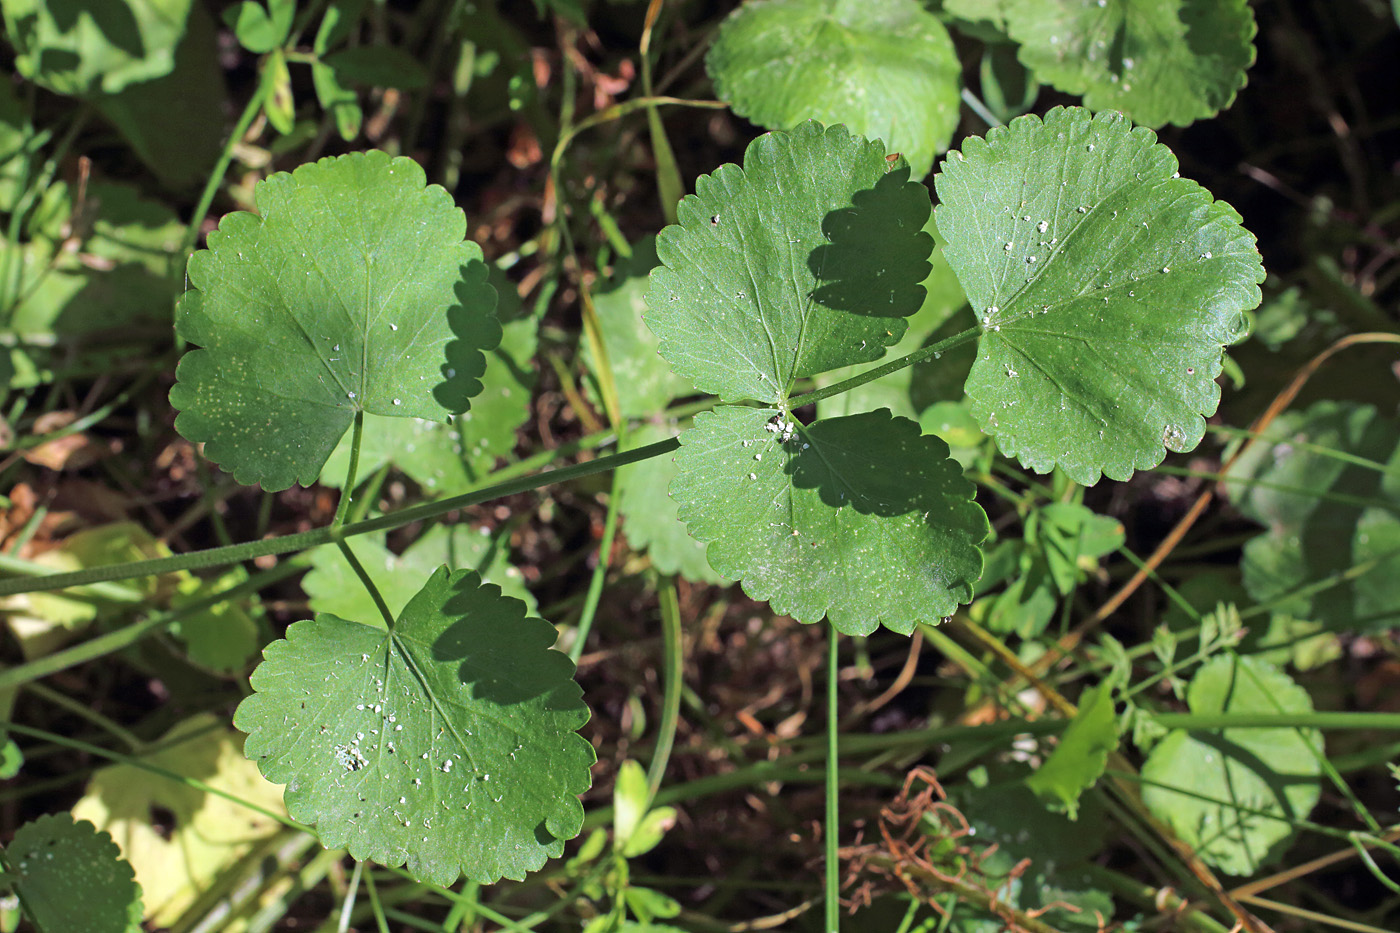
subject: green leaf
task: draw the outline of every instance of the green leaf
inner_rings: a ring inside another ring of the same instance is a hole
[[[896,416],[917,418],[919,405],[926,395],[939,395],[948,365],[940,360],[901,369],[817,403],[818,417],[853,414],[887,407]],[[908,320],[908,327],[901,340],[886,350],[885,359],[896,359],[909,354],[937,340],[937,336],[967,303],[962,288],[940,249],[930,256],[930,272],[921,284],[926,292],[921,306]],[[819,386],[831,385],[855,376],[868,367],[850,366],[833,370],[817,378]],[[936,229],[931,215],[924,230],[933,236]],[[957,395],[961,396],[961,380],[957,380]]]
[[[382,534],[359,535],[346,542],[374,583],[391,612],[398,615],[419,590],[420,581],[444,564],[451,570],[473,570],[486,582],[500,587],[505,596],[522,600],[530,613],[536,612],[536,601],[524,585],[519,572],[509,564],[508,546],[484,528],[436,524],[399,556],[385,548]],[[308,596],[311,609],[384,629],[383,621],[367,590],[336,546],[324,545],[311,550],[312,570],[303,578],[302,586]]]
[[[1077,714],[1063,733],[1058,744],[1049,757],[1025,782],[1053,810],[1064,813],[1072,820],[1077,820],[1080,795],[1095,785],[1104,772],[1109,755],[1117,749],[1119,738],[1113,700],[1113,683],[1103,683],[1086,691],[1080,701]]]
[[[338,80],[335,70],[320,62],[312,64],[313,86],[321,107],[335,119],[338,133],[346,141],[353,140],[359,133],[364,115],[354,91],[342,85]]]
[[[618,469],[619,509],[623,519],[623,532],[631,548],[647,554],[658,571],[699,582],[722,583],[729,582],[712,568],[706,558],[706,546],[691,536],[678,516],[678,506],[668,493],[678,471],[673,455],[663,455],[623,466]],[[673,426],[645,422],[628,433],[619,451],[630,450],[673,437],[676,432]]]
[[[67,813],[44,815],[19,827],[5,853],[11,870],[6,879],[12,886],[25,912],[42,933],[139,933],[142,914],[141,888],[135,881],[133,872],[109,834],[97,831],[90,821],[78,821]]]
[[[1320,797],[1318,757],[1323,747],[1321,734],[1315,729],[1264,728],[1226,729],[1211,733],[1174,730],[1154,748],[1143,767],[1143,802],[1209,864],[1231,875],[1253,874],[1280,853],[1295,831],[1290,820],[1305,820]],[[1192,713],[1312,713],[1313,707],[1308,692],[1275,667],[1254,657],[1218,656],[1202,666],[1191,681],[1187,698]]]
[[[1322,400],[1303,412],[1284,413],[1264,433],[1263,438],[1242,456],[1231,469],[1227,490],[1242,513],[1267,527],[1267,532],[1247,543],[1242,565],[1245,586],[1253,598],[1295,618],[1321,622],[1334,631],[1381,631],[1392,625],[1400,605],[1400,534],[1400,423],[1368,405]],[[1332,579],[1337,584],[1317,592],[1290,595],[1303,588]],[[1358,575],[1353,568],[1372,565]]]
[[[680,224],[666,227],[656,240],[661,266],[652,273],[646,321],[660,340],[661,354],[700,389],[730,401],[753,399],[776,405],[787,397],[795,379],[854,363],[873,361],[904,335],[905,317],[920,308],[932,241],[921,229],[927,217],[927,191],[909,180],[907,169],[891,169],[880,144],[849,135],[842,126],[825,129],[807,122],[791,132],[766,134],[748,146],[743,168],[730,164],[696,180],[696,192],[679,205]]]
[[[978,418],[1004,452],[1040,473],[1059,465],[1071,479],[1088,486],[1102,474],[1121,480],[1163,461],[1165,448],[1183,452],[1197,445],[1218,402],[1222,349],[1244,334],[1246,311],[1258,305],[1263,274],[1253,236],[1242,228],[1236,212],[1192,181],[1177,177],[1175,159],[1149,129],[1132,129],[1120,115],[1057,108],[1041,118],[1024,116],[951,154],[937,177],[939,230],[948,240],[947,256],[981,319],[979,354],[965,386]]]
[[[171,397],[178,430],[243,483],[257,483],[272,491],[312,483],[357,412],[437,420],[465,411],[481,387],[486,352],[498,344],[502,330],[490,313],[495,299],[478,246],[462,241],[466,220],[441,187],[426,187],[422,169],[410,160],[375,151],[325,159],[266,179],[255,189],[260,215],[229,214],[187,267],[191,286],[177,311],[176,332],[197,346],[181,359]]]
[[[324,57],[323,62],[333,69],[339,82],[375,87],[411,90],[425,87],[428,81],[427,71],[419,60],[404,50],[390,46],[361,46],[336,52]]]
[[[1081,582],[1084,572],[1097,568],[1097,558],[1113,552],[1125,542],[1124,528],[1118,520],[1097,514],[1077,503],[1056,502],[1047,504],[1036,510],[1027,521],[1027,539],[1036,541],[1057,590],[1066,596]]]
[[[989,532],[985,513],[971,500],[973,490],[941,440],[920,434],[917,424],[880,411],[793,426],[791,439],[783,441],[781,415],[773,409],[725,407],[698,415],[676,455],[679,473],[671,488],[691,535],[708,544],[708,558],[718,572],[741,581],[749,596],[770,602],[775,610],[811,624],[827,615],[838,631],[866,635],[881,625],[907,635],[919,621],[934,622],[971,598],[971,586],[983,569],[979,545]]]
[[[111,122],[137,155],[167,186],[177,188],[193,186],[207,179],[220,155],[227,129],[224,118],[226,93],[213,17],[201,4],[191,7],[184,32],[175,49],[173,69],[161,77],[126,85],[121,91],[96,98],[93,105]],[[160,308],[161,315],[168,321],[166,309]]]
[[[167,206],[141,198],[135,188],[116,183],[93,183],[87,188],[86,203],[91,226],[79,252],[66,248],[61,237],[41,237],[21,246],[22,260],[19,286],[23,299],[14,309],[8,326],[12,332],[38,342],[53,342],[53,338],[104,333],[150,338],[167,327],[170,300],[169,269],[177,253],[184,226]],[[66,196],[60,201],[65,218],[73,207]]]
[[[240,44],[249,51],[261,55],[281,47],[287,39],[295,10],[295,3],[288,0],[271,0],[270,9],[257,0],[243,0],[238,5],[224,10],[223,17],[225,24],[232,28]]]
[[[417,483],[426,496],[454,496],[473,488],[515,449],[518,429],[529,420],[531,396],[537,379],[533,361],[538,340],[538,320],[523,313],[513,285],[493,266],[488,279],[501,297],[496,318],[503,324],[500,345],[486,353],[486,368],[481,377],[481,392],[472,400],[472,409],[445,424],[434,421],[366,415],[358,474],[364,476],[391,462]],[[322,484],[341,487],[348,468],[351,437],[344,436],[322,470]]]
[[[186,644],[189,658],[193,663],[220,674],[242,673],[265,641],[264,626],[259,624],[261,609],[255,598],[246,596],[240,599],[226,599],[197,613],[183,617],[172,628],[172,632]],[[236,566],[216,578],[207,580],[190,576],[180,580],[178,593],[171,600],[172,608],[178,608],[245,582],[248,574],[241,566]]]
[[[1254,61],[1255,22],[1247,0],[1107,0],[1095,4],[1079,0],[1006,0],[1004,7],[1011,37],[1022,44],[1019,57],[1040,79],[1067,93],[1081,94],[1091,110],[1119,110],[1136,123],[1156,127],[1169,123],[1184,126],[1228,107],[1246,81],[1245,71]]]
[[[917,179],[928,173],[935,155],[945,149],[959,120],[960,64],[949,34],[941,22],[915,0],[768,0],[743,4],[725,21],[705,60],[719,97],[732,105],[736,113],[770,129],[786,129],[811,118],[825,124],[842,123],[861,136],[883,139],[889,150],[904,153]]]
[[[15,68],[21,76],[57,93],[87,97],[116,93],[129,85],[157,78],[170,72],[174,65],[174,49],[184,31],[192,0],[110,0],[98,3],[56,3],[45,0],[0,0],[7,37],[16,48]]]
[[[631,257],[619,264],[613,276],[594,293],[593,300],[605,350],[615,383],[624,389],[620,394],[620,413],[626,417],[654,416],[677,397],[696,394],[692,382],[672,372],[658,350],[658,341],[644,323],[648,274],[657,264],[655,238],[649,237],[637,242]],[[597,364],[584,343],[584,358],[591,371]]]
[[[579,833],[584,812],[576,796],[588,788],[593,751],[576,732],[589,718],[567,656],[549,649],[557,635],[549,623],[526,616],[526,607],[468,571],[449,574],[444,566],[406,606],[391,633],[326,614],[291,625],[286,638],[270,645],[251,680],[254,691],[236,710],[234,724],[249,733],[246,752],[270,781],[287,784],[285,799],[291,817],[314,825],[327,848],[346,847],[354,857],[406,868],[417,879],[440,885],[452,884],[460,874],[483,883],[523,876],[563,852],[563,841]]]
[[[1099,890],[1082,865],[1104,846],[1108,823],[1102,807],[1092,796],[1083,802],[1079,820],[1071,823],[1063,814],[1050,810],[1020,781],[966,790],[958,803],[976,833],[964,841],[978,851],[980,868],[988,886],[998,888],[1000,899],[1022,910],[1032,910],[1055,930],[1073,933],[1102,930],[1094,912],[1106,918],[1113,915],[1113,901],[1109,893]],[[948,928],[969,933],[1001,933],[1006,925],[1000,920],[960,904],[955,914],[963,919]]]

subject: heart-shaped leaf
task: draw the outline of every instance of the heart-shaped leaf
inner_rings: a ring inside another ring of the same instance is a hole
[[[841,124],[866,137],[883,139],[888,148],[905,155],[916,178],[927,175],[935,155],[945,149],[958,121],[960,64],[948,31],[936,17],[915,0],[768,0],[741,5],[722,27],[705,61],[719,97],[731,103],[735,112],[773,130],[788,128],[808,119]]]
[[[286,784],[285,800],[291,817],[315,825],[326,847],[346,847],[354,857],[406,868],[420,880],[446,886],[462,875],[483,883],[523,876],[563,850],[564,841],[579,833],[583,812],[577,796],[588,788],[593,748],[575,732],[589,718],[567,656],[550,650],[557,633],[545,620],[527,617],[524,602],[507,597],[469,570],[451,574],[444,567],[435,572],[388,632],[326,614],[291,625],[286,638],[270,645],[250,681],[255,691],[236,710],[234,724],[249,733],[245,751],[270,781]]]
[[[1095,4],[1078,0],[1004,0],[1003,9],[1011,37],[1021,44],[1018,57],[1042,80],[1067,93],[1084,95],[1084,102],[1094,110],[1118,110],[1139,124],[1156,127],[1168,123],[1184,126],[1227,108],[1246,82],[1245,70],[1254,62],[1255,21],[1247,0],[1104,0]]]
[[[375,151],[325,159],[266,179],[255,190],[260,215],[232,213],[209,238],[210,247],[192,256],[187,270],[193,289],[180,301],[176,332],[198,347],[180,361],[170,401],[180,412],[175,426],[189,441],[204,442],[206,455],[231,470],[241,483],[259,483],[268,491],[315,482],[326,459],[358,411],[439,421],[468,409],[469,399],[480,391],[486,351],[498,345],[502,330],[491,314],[495,299],[478,246],[463,241],[465,218],[442,188],[426,185],[423,170],[411,160]]]
[[[810,623],[827,616],[839,631],[866,635],[880,625],[907,635],[919,621],[935,622],[971,598],[971,586],[983,569],[979,545],[989,532],[986,514],[971,500],[973,489],[941,440],[920,433],[917,423],[879,411],[823,420],[803,428],[784,421],[776,410],[725,406],[697,416],[691,429],[682,434],[672,492],[692,536],[709,544],[708,559],[721,574],[741,580],[748,595],[769,601],[776,611]]]
[[[908,180],[908,168],[892,168],[880,144],[851,136],[844,128],[805,123],[792,131],[763,135],[748,147],[743,168],[730,164],[696,180],[696,192],[679,205],[680,224],[664,228],[656,243],[661,265],[652,274],[646,321],[661,342],[660,353],[700,389],[730,401],[752,399],[776,405],[787,397],[794,380],[841,366],[875,360],[904,334],[906,317],[920,308],[932,241],[921,229],[928,215],[927,189]]]
[[[1254,239],[1233,209],[1193,182],[1178,177],[1176,160],[1149,129],[1133,129],[1120,114],[1056,108],[1041,118],[1024,116],[949,155],[935,181],[940,199],[936,217],[950,261],[981,320],[981,347],[965,388],[985,431],[996,436],[1002,451],[1041,473],[1059,465],[1074,481],[1092,485],[1102,473],[1119,480],[1162,462],[1164,450],[1189,451],[1203,438],[1206,416],[1218,406],[1222,349],[1245,333],[1245,312],[1258,305],[1263,272]]]

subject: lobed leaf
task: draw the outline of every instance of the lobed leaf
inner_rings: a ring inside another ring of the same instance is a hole
[[[743,169],[730,163],[697,180],[696,191],[679,205],[680,224],[664,228],[655,245],[662,265],[652,273],[646,322],[660,340],[660,353],[701,390],[731,401],[750,399],[776,404],[786,398],[795,379],[854,363],[873,361],[904,334],[906,318],[920,307],[932,240],[921,229],[928,215],[927,191],[885,160],[882,145],[849,135],[845,128],[804,123],[790,132],[764,134],[747,148]]]
[[[296,483],[311,484],[357,412],[437,420],[465,411],[481,387],[486,352],[500,343],[501,327],[490,315],[495,299],[478,246],[463,241],[466,220],[443,189],[426,185],[422,169],[410,160],[375,151],[325,159],[263,180],[255,190],[260,215],[229,214],[187,266],[192,288],[180,302],[175,328],[183,338],[200,347],[187,353],[179,364],[170,402],[180,411],[175,427],[190,441],[205,443],[205,454],[232,471],[236,479],[275,491]]]
[[[1120,111],[1138,124],[1155,127],[1170,123],[1183,126],[1215,114],[1229,106],[1246,82],[1245,71],[1255,60],[1253,41],[1257,28],[1247,0],[1106,0],[1092,4],[1083,0],[1003,0],[1002,9],[1011,37],[1021,44],[1018,57],[1042,80],[1067,93],[1081,94],[1090,109]]]
[[[971,598],[971,586],[983,570],[979,545],[989,532],[986,515],[971,499],[973,490],[941,440],[920,434],[917,424],[882,411],[824,420],[797,430],[787,442],[771,429],[776,410],[726,406],[697,416],[675,457],[679,472],[671,491],[692,536],[708,544],[709,563],[724,576],[741,580],[749,596],[769,601],[775,610],[809,623],[827,616],[840,632],[866,635],[880,625],[907,635],[918,622],[935,622]]]
[[[1121,480],[1161,462],[1167,449],[1186,452],[1198,444],[1218,403],[1223,347],[1239,339],[1246,329],[1245,312],[1258,305],[1263,272],[1255,244],[1234,210],[1191,181],[1178,177],[1176,160],[1149,129],[1132,128],[1119,114],[1057,108],[1043,118],[1024,116],[949,155],[935,181],[941,202],[935,215],[950,261],[981,320],[981,347],[965,387],[978,419],[1004,452],[1041,473],[1058,466],[1077,482],[1092,485],[1102,474]]]
[[[287,784],[285,798],[291,817],[315,825],[326,847],[346,847],[354,857],[406,868],[417,879],[444,886],[463,875],[483,883],[522,876],[563,852],[564,841],[579,833],[583,812],[577,796],[588,788],[593,749],[576,732],[589,717],[567,656],[550,650],[557,634],[545,620],[527,617],[525,605],[467,571],[450,574],[445,566],[434,573],[388,632],[326,614],[291,625],[286,638],[269,646],[251,681],[255,692],[236,709],[234,724],[249,733],[246,751],[270,781]]]
[[[916,178],[927,175],[935,155],[945,149],[958,123],[960,62],[944,24],[915,0],[761,0],[741,5],[722,26],[705,60],[719,97],[730,103],[738,114],[771,129],[785,129],[809,119],[828,124],[841,123],[862,136],[883,139],[890,150],[904,153]]]

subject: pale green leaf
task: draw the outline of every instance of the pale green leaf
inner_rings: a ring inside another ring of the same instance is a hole
[[[383,534],[358,535],[346,542],[378,589],[390,611],[397,616],[420,589],[422,580],[443,564],[451,570],[473,570],[486,582],[500,586],[504,595],[522,600],[530,613],[536,612],[536,601],[524,585],[519,571],[509,564],[508,546],[484,528],[436,524],[398,556],[385,548]],[[367,590],[335,545],[323,545],[310,551],[312,570],[301,580],[312,610],[384,628],[383,620]]]
[[[142,911],[141,888],[135,881],[131,866],[120,858],[120,851],[108,833],[100,832],[88,821],[75,821],[70,814],[47,814],[19,827],[5,853],[10,871],[7,877],[25,912],[42,933],[139,933]]]
[[[1138,124],[1157,127],[1169,123],[1184,126],[1227,108],[1246,81],[1245,71],[1254,61],[1255,21],[1247,0],[1005,0],[1003,7],[1011,37],[1022,44],[1018,56],[1042,80],[1064,92],[1084,95],[1085,104],[1093,110],[1118,110]]]
[[[1198,444],[1218,403],[1222,350],[1245,333],[1245,312],[1258,305],[1263,274],[1255,244],[1234,210],[1191,181],[1177,177],[1176,160],[1149,129],[1134,129],[1119,115],[1058,108],[1041,117],[1024,116],[951,154],[937,177],[939,231],[948,239],[947,255],[980,318],[981,345],[966,387],[977,417],[1005,453],[1042,473],[1058,465],[1076,482],[1091,484],[1102,474],[1120,480],[1163,461],[1165,450],[1186,451]]]
[[[865,635],[881,625],[907,635],[918,622],[936,622],[971,597],[971,586],[983,569],[979,545],[989,531],[985,513],[971,500],[973,490],[941,440],[920,434],[917,424],[880,411],[795,426],[789,440],[782,440],[780,413],[771,409],[725,407],[697,416],[691,429],[682,434],[672,492],[691,534],[708,545],[708,558],[718,572],[740,580],[749,596],[769,601],[776,611],[810,623],[827,616],[840,632]]]
[[[1077,714],[1061,736],[1058,744],[1045,762],[1028,777],[1026,783],[1052,810],[1063,812],[1072,820],[1077,820],[1080,796],[1095,785],[1104,772],[1109,755],[1117,749],[1119,736],[1113,701],[1113,683],[1103,683],[1086,691],[1080,701]]]
[[[723,25],[705,61],[719,97],[731,104],[736,113],[770,129],[786,129],[811,118],[825,124],[843,123],[860,136],[883,139],[888,149],[905,155],[916,178],[927,175],[935,155],[945,149],[958,122],[961,67],[951,39],[942,22],[915,0],[759,0],[741,5]]]
[[[1295,618],[1320,622],[1335,631],[1380,631],[1392,625],[1400,608],[1400,475],[1400,423],[1367,405],[1322,400],[1303,412],[1289,412],[1277,418],[1260,439],[1231,469],[1227,489],[1240,511],[1267,527],[1266,533],[1249,541],[1241,564],[1246,587],[1253,598]],[[1336,584],[1319,591],[1297,592],[1330,579]]]
[[[675,398],[696,393],[690,381],[674,373],[658,351],[658,341],[643,322],[646,307],[647,275],[657,264],[655,238],[646,238],[635,245],[633,255],[619,265],[614,274],[592,297],[613,380],[619,389],[620,413],[625,417],[641,417],[653,415],[667,407]],[[597,365],[585,343],[583,356],[591,370]]]
[[[563,852],[564,841],[579,833],[584,812],[577,796],[587,789],[594,756],[590,745],[576,733],[589,717],[567,656],[551,650],[556,630],[468,570],[452,574],[440,568],[404,609],[391,633],[326,614],[291,625],[284,639],[269,646],[251,681],[254,691],[236,710],[234,724],[250,733],[245,750],[271,782],[287,784],[285,798],[290,816],[315,826],[327,848],[346,847],[353,857],[406,868],[415,878],[442,886],[463,875],[482,883],[523,876]]]
[[[260,215],[229,214],[209,239],[210,248],[192,256],[187,271],[192,286],[177,310],[176,332],[196,346],[181,359],[170,401],[180,412],[175,427],[241,481],[274,490],[312,482],[357,412],[437,420],[466,410],[485,369],[485,352],[500,343],[501,327],[490,314],[495,299],[478,246],[462,241],[466,219],[441,187],[425,185],[423,170],[411,160],[375,151],[325,159],[263,180],[255,190]]]
[[[630,546],[648,555],[654,567],[662,573],[679,575],[691,581],[718,583],[728,582],[711,567],[706,557],[705,546],[690,535],[678,516],[677,503],[669,496],[669,489],[677,474],[674,456],[669,454],[624,465],[618,469],[619,509],[623,519],[623,531]],[[645,422],[628,433],[619,451],[630,450],[673,437],[676,432],[675,427]]]
[[[1266,728],[1226,729],[1211,732],[1174,730],[1154,748],[1142,769],[1144,804],[1207,862],[1230,875],[1253,874],[1279,854],[1296,830],[1292,821],[1305,820],[1320,797],[1318,753],[1322,750],[1322,735],[1315,729]],[[1232,656],[1216,656],[1201,667],[1191,681],[1186,699],[1195,714],[1238,713],[1312,713],[1310,694],[1281,671],[1258,658]]]
[[[661,354],[700,389],[730,401],[752,399],[777,404],[788,396],[795,379],[854,363],[873,361],[904,335],[906,317],[921,305],[932,241],[922,230],[928,211],[927,191],[885,160],[882,145],[849,135],[842,126],[825,129],[807,122],[790,132],[765,134],[748,147],[743,168],[730,164],[696,180],[696,192],[679,205],[680,224],[667,227],[657,238],[657,253],[663,265],[652,273],[646,322],[660,339]]]
[[[90,97],[118,92],[128,85],[158,78],[170,72],[174,63],[174,49],[184,31],[192,0],[109,0],[92,3],[56,3],[45,0],[0,0],[5,22],[6,37],[16,46],[15,68],[23,77],[57,93]]]

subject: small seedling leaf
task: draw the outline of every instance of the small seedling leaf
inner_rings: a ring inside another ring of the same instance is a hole
[[[451,573],[443,566],[405,607],[391,633],[326,614],[291,625],[285,639],[270,644],[251,680],[254,691],[236,710],[235,725],[249,733],[246,750],[270,782],[284,783],[289,814],[316,827],[326,847],[346,847],[354,857],[405,868],[419,880],[446,886],[462,875],[483,883],[521,877],[563,852],[564,841],[579,833],[583,812],[577,796],[588,788],[593,749],[576,732],[589,718],[567,656],[550,650],[557,633],[545,620],[527,617],[525,603],[505,596],[471,571]]]
[[[261,217],[242,212],[226,215],[205,249],[191,257],[187,271],[193,289],[180,301],[176,331],[197,347],[182,358],[170,399],[180,412],[175,426],[189,440],[205,443],[205,454],[232,471],[236,479],[274,491],[315,482],[325,461],[358,412],[441,421],[466,409],[481,387],[486,352],[499,344],[502,330],[491,314],[495,299],[478,246],[463,241],[465,218],[443,189],[426,185],[423,171],[414,161],[375,151],[322,160],[263,180],[255,191]]]
[[[135,882],[132,867],[122,859],[120,851],[108,832],[100,832],[88,821],[75,821],[70,814],[47,814],[18,828],[5,853],[11,871],[8,878],[26,913],[42,933],[138,933],[142,914],[141,887]]]
[[[945,149],[958,121],[960,62],[944,25],[917,0],[769,0],[744,4],[724,23],[705,61],[719,97],[730,103],[738,114],[770,129],[786,129],[810,118],[826,124],[841,123],[867,138],[882,138],[889,150],[903,153],[917,178],[927,175],[935,155]]]
[[[1191,181],[1177,177],[1176,160],[1149,129],[1133,129],[1121,115],[1058,107],[1044,117],[1024,116],[951,154],[937,177],[939,231],[948,239],[947,255],[979,317],[982,332],[978,355],[965,387],[977,417],[1005,453],[1040,473],[1059,465],[1076,483],[1093,484],[1102,474],[1121,480],[1161,462],[1166,452],[1194,449],[1219,401],[1222,349],[1245,335],[1245,312],[1259,304],[1263,273],[1255,243],[1234,210]]]
[[[811,624],[826,615],[840,632],[866,635],[880,625],[907,635],[919,621],[934,623],[971,598],[971,586],[983,570],[980,544],[989,531],[985,512],[971,500],[973,489],[941,440],[921,434],[916,423],[881,410],[793,427],[789,440],[783,441],[782,417],[776,410],[725,406],[696,417],[693,427],[682,435],[672,493],[691,534],[708,545],[708,558],[718,572],[741,581],[749,596],[769,601],[775,610]]]
[[[1225,729],[1214,732],[1174,730],[1156,745],[1143,767],[1143,802],[1207,862],[1230,875],[1253,874],[1279,854],[1296,829],[1293,821],[1305,820],[1320,797],[1319,777],[1322,736],[1316,729],[1265,728]],[[1186,694],[1192,713],[1311,713],[1314,707],[1307,691],[1274,666],[1257,658],[1219,655],[1206,663],[1194,676]]]
[[[1089,689],[1081,699],[1078,712],[1065,731],[1055,749],[1046,760],[1027,780],[1027,785],[1053,810],[1064,813],[1072,820],[1077,820],[1080,796],[1093,786],[1103,774],[1109,755],[1118,748],[1118,726],[1113,703],[1113,686],[1110,681]]]
[[[1104,0],[1095,4],[1081,0],[1006,0],[1003,7],[1011,37],[1021,44],[1018,56],[1039,78],[1066,93],[1083,94],[1086,105],[1094,110],[1119,110],[1138,124],[1156,127],[1169,123],[1184,126],[1227,108],[1246,81],[1245,71],[1254,61],[1255,20],[1247,0]]]
[[[854,363],[876,360],[905,333],[906,317],[920,308],[932,241],[921,229],[928,215],[927,190],[909,181],[908,170],[887,163],[881,144],[850,135],[844,128],[805,123],[792,131],[766,134],[748,146],[743,169],[731,163],[696,181],[696,192],[679,205],[680,224],[664,228],[656,243],[661,265],[652,274],[646,321],[661,342],[660,353],[700,389],[730,401],[750,399],[776,404],[786,398],[795,379]]]

